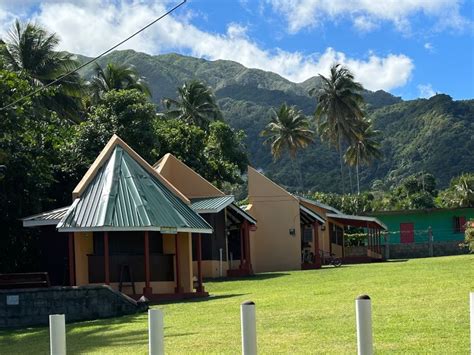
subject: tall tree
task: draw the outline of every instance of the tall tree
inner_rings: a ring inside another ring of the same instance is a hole
[[[357,193],[360,194],[360,186],[359,167],[362,165],[369,165],[375,159],[379,159],[382,157],[382,153],[380,149],[380,142],[378,138],[380,133],[379,131],[373,129],[372,122],[369,120],[365,119],[360,126],[360,130],[356,131],[356,136],[347,149],[343,159],[351,166],[355,166],[356,170],[357,188]]]
[[[140,76],[133,66],[121,65],[120,64],[108,63],[104,69],[98,64],[96,64],[95,73],[89,84],[91,92],[92,100],[95,104],[100,101],[106,93],[112,90],[131,89],[135,89],[151,97],[151,92],[149,87],[144,78]]]
[[[10,30],[6,39],[0,39],[0,55],[4,60],[8,69],[18,72],[24,72],[29,78],[30,83],[37,87],[46,85],[78,66],[78,63],[71,54],[55,51],[60,39],[56,34],[48,32],[38,25],[29,23],[23,24],[17,20]],[[84,92],[84,85],[78,73],[72,73],[51,87],[53,95],[42,95],[42,102],[46,107],[55,111],[60,115],[74,121],[79,121],[82,99]]]
[[[440,196],[441,206],[451,208],[454,207],[474,207],[474,173],[466,173],[452,179],[449,188],[441,192]]]
[[[283,152],[287,151],[296,166],[297,163],[297,154],[298,150],[303,149],[313,142],[314,133],[310,128],[310,123],[306,116],[294,106],[290,106],[283,104],[274,114],[270,122],[261,133],[262,136],[267,137],[263,144],[271,144],[271,152],[275,160],[281,156]],[[299,181],[300,188],[304,188],[300,169],[298,165],[295,170],[298,174],[297,178]]]
[[[319,74],[323,85],[318,89],[314,88],[310,90],[310,94],[316,96],[317,100],[317,107],[315,112],[315,116],[320,136],[330,144],[336,147],[339,153],[340,159],[341,181],[342,191],[344,194],[343,159],[343,147],[344,143],[349,143],[356,139],[356,133],[364,115],[362,110],[363,98],[361,94],[363,89],[362,85],[354,80],[354,76],[349,69],[339,64],[335,64],[331,67],[329,78]]]
[[[165,114],[168,118],[176,118],[184,121],[189,124],[193,124],[207,131],[208,131],[210,121],[222,120],[222,114],[216,102],[216,100],[211,88],[206,86],[204,83],[197,81],[192,81],[189,83],[184,83],[182,87],[178,89],[178,99],[176,100],[168,98],[164,99],[163,103],[167,111]]]

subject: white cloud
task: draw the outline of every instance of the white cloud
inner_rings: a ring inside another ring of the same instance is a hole
[[[373,30],[378,27],[378,24],[372,19],[366,16],[358,16],[353,19],[354,27],[360,31],[365,32],[369,32]]]
[[[405,32],[411,31],[410,18],[415,15],[420,14],[433,18],[437,20],[436,30],[442,30],[448,28],[461,29],[471,22],[460,15],[460,5],[463,0],[266,0],[274,10],[286,17],[289,32],[295,33],[304,28],[312,27],[320,25],[326,21],[332,21],[340,17],[347,17],[352,19],[356,28],[367,31],[367,24],[371,24],[371,30],[377,26],[372,26],[381,21],[391,22],[398,31]]]
[[[424,47],[427,51],[432,52],[434,52],[434,46],[431,44],[433,43],[427,42],[424,45]]]
[[[424,98],[429,98],[435,95],[436,95],[436,93],[431,84],[421,84],[417,86],[417,87],[419,91],[419,97]]]
[[[346,65],[354,72],[355,76],[367,89],[374,90],[382,89],[387,90],[402,86],[410,79],[414,66],[410,58],[402,54],[390,54],[383,57],[370,52],[367,58],[362,59],[352,58],[329,47],[321,54],[307,55],[297,51],[291,52],[280,49],[270,50],[265,49],[249,38],[246,27],[235,23],[230,23],[225,34],[205,32],[190,23],[189,18],[180,11],[181,17],[167,17],[118,49],[130,48],[152,54],[174,51],[182,52],[212,60],[224,59],[237,61],[248,67],[261,69],[275,72],[293,81],[300,82],[320,73],[327,74],[331,65],[336,62]],[[165,2],[155,2],[151,5],[136,1],[132,2],[111,0],[104,2],[97,0],[83,0],[80,6],[73,3],[43,2],[34,18],[50,30],[58,33],[62,40],[60,49],[91,56],[99,54],[165,12]]]

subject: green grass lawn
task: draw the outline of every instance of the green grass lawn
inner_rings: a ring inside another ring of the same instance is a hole
[[[354,300],[357,295],[367,293],[372,297],[374,341],[376,353],[416,353],[469,354],[469,291],[474,291],[474,256],[458,256],[347,266],[336,269],[331,267],[320,270],[261,274],[245,280],[206,282],[206,288],[214,296],[208,299],[155,306],[165,310],[165,349],[167,353],[221,353],[235,354],[240,352],[240,302],[247,300],[255,301],[257,309],[257,338],[260,353],[315,353],[354,354],[356,350],[355,309]],[[135,354],[147,352],[147,314],[71,324],[67,325],[67,345],[69,353],[126,353]],[[0,353],[45,354],[49,351],[49,329],[44,328],[0,332]]]

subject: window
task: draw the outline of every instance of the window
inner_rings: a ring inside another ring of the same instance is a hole
[[[466,218],[463,216],[459,216],[461,217],[454,217],[454,224],[453,222],[454,228],[454,232],[457,233],[463,233],[465,232],[466,224]]]

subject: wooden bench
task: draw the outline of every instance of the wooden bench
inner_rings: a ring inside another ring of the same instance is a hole
[[[36,272],[34,273],[18,273],[0,274],[0,289],[6,289],[29,288],[45,288],[50,287],[50,282],[49,277],[47,272]]]

